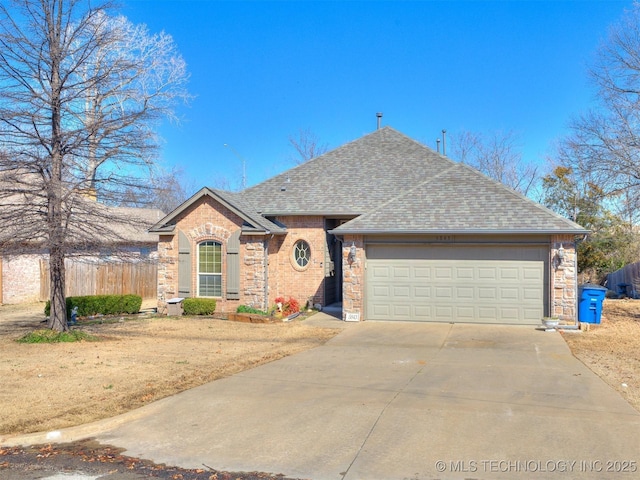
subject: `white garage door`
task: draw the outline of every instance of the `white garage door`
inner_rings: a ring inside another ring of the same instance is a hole
[[[367,251],[365,298],[367,320],[394,320],[521,324],[538,324],[544,315],[546,266],[549,248],[538,246],[470,246],[466,247],[440,246],[435,247],[417,246],[369,245]]]

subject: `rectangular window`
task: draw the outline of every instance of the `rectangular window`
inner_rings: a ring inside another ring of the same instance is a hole
[[[222,253],[221,244],[215,242],[209,241],[198,244],[198,296],[203,297],[222,297]]]

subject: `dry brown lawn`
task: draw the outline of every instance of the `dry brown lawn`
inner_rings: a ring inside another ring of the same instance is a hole
[[[575,356],[622,395],[636,410],[640,411],[640,300],[616,300],[606,299],[603,306],[603,313],[600,325],[591,325],[588,331],[577,333],[563,333],[564,337]]]
[[[251,324],[204,318],[138,317],[114,322],[82,326],[82,330],[99,337],[101,341],[51,344],[22,344],[14,341],[28,332],[42,327],[43,305],[0,307],[0,436],[13,434],[55,430],[113,416],[210,381],[323,344],[340,330],[314,327],[297,321],[269,324]]]
[[[98,342],[47,344],[20,344],[14,341],[24,334],[42,326],[42,304],[27,306],[0,306],[0,436],[58,429],[81,424],[116,415],[201,384],[320,345],[336,334],[339,330],[314,327],[297,322],[271,324],[249,324],[204,318],[143,317],[81,327],[86,331],[101,338]],[[582,333],[562,333],[574,355],[625,397],[636,409],[640,410],[640,300],[605,300],[602,324]]]

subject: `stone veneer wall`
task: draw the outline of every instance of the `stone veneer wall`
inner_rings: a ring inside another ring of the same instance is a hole
[[[573,235],[556,235],[551,237],[551,249],[550,268],[551,274],[550,303],[550,315],[559,317],[562,321],[577,321],[577,298],[578,294],[577,273],[577,262],[575,238]],[[565,259],[560,263],[557,253],[561,246],[565,253]]]
[[[240,275],[241,291],[240,300],[232,303],[234,312],[238,305],[246,305],[260,309],[268,309],[268,304],[265,289],[265,281],[267,265],[265,259],[265,242],[264,237],[241,237],[241,258]]]
[[[177,243],[177,235],[160,235],[158,245],[157,295],[158,297],[158,311],[162,313],[166,313],[166,300],[177,296],[177,268],[178,256]]]
[[[365,260],[363,235],[346,235],[343,242],[342,254],[343,270],[343,320],[347,318],[347,314],[356,314],[360,320],[364,320],[363,316],[364,314],[364,264]],[[352,245],[356,245],[356,256],[355,260],[351,261],[349,255]]]

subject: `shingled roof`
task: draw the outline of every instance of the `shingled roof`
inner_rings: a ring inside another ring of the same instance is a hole
[[[315,215],[351,219],[331,232],[338,234],[354,233],[371,234],[393,233],[400,234],[452,233],[552,233],[585,234],[585,229],[489,178],[469,166],[452,161],[390,127],[385,127],[238,193],[234,193],[204,188],[153,227],[151,231],[156,233],[173,232],[173,218],[202,195],[210,195],[245,219],[244,232],[286,233],[286,227],[272,221],[272,217],[290,215]]]
[[[351,216],[366,213],[404,192],[415,185],[454,165],[452,161],[389,127],[385,127],[296,167],[242,192],[244,198],[258,207],[261,214],[266,216],[307,214],[331,216]]]
[[[426,233],[483,233],[540,234],[563,233],[577,234],[588,232],[578,225],[562,217],[499,183],[492,180],[465,164],[453,164],[451,167],[418,184],[373,210],[346,223],[333,230],[335,234],[356,233],[388,233],[403,234]]]

